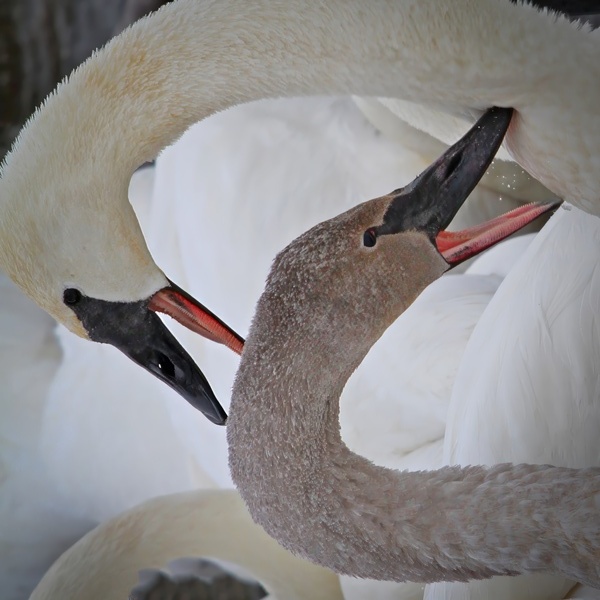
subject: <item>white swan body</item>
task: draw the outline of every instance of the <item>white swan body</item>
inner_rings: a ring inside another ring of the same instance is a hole
[[[238,494],[233,489],[189,492],[153,499],[101,525],[81,539],[54,564],[32,594],[31,600],[123,600],[138,581],[138,574],[141,569],[165,567],[168,562],[177,558],[205,556],[218,559],[241,566],[279,600],[342,600],[338,577],[331,572],[294,557],[263,532],[261,528],[252,522]]]
[[[529,247],[513,270],[508,274],[476,326],[467,346],[452,394],[444,447],[444,462],[451,464],[495,464],[499,462],[530,462],[570,467],[600,466],[600,451],[596,442],[600,428],[600,333],[596,316],[600,303],[600,283],[596,258],[600,249],[600,220],[568,206],[558,211]],[[471,597],[503,597],[552,600],[561,598],[574,584],[562,578],[530,576],[513,579],[505,578],[471,583],[468,590],[464,584],[435,584],[427,587],[426,600],[453,600]]]
[[[448,423],[444,455],[453,463],[473,460],[469,455],[476,454],[483,465],[495,463],[500,455],[511,462],[530,461],[573,467],[595,466],[600,464],[600,449],[594,442],[600,427],[600,332],[595,310],[600,306],[600,281],[595,257],[600,250],[600,219],[592,217],[573,207],[566,206],[559,211],[536,237],[501,285],[478,323],[470,340],[453,390],[452,401],[457,407]],[[468,365],[474,363],[476,357],[477,370],[467,373]],[[532,290],[526,284],[534,276],[537,284]],[[501,363],[493,361],[498,356],[507,357]]]
[[[8,600],[19,600],[26,596],[55,558],[84,533],[92,524],[70,513],[63,497],[57,491],[45,470],[37,449],[42,424],[44,403],[49,383],[55,375],[61,360],[60,349],[53,335],[54,322],[20,292],[4,274],[0,273],[0,364],[1,368],[0,401],[0,539],[0,586],[2,597]]]

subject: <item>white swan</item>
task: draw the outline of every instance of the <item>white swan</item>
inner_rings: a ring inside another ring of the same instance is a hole
[[[31,600],[123,600],[138,581],[139,570],[150,568],[164,568],[169,561],[183,557],[206,556],[239,565],[262,584],[272,596],[284,600],[342,600],[338,577],[331,572],[295,557],[280,546],[252,521],[237,492],[230,490],[214,490],[189,492],[153,499],[99,526],[84,537],[60,557],[44,577],[31,596]]]
[[[227,106],[258,98],[279,95],[352,93],[401,97],[411,101],[435,103],[460,114],[495,104],[516,107],[519,111],[506,139],[511,155],[555,193],[573,198],[585,209],[597,213],[597,172],[593,149],[600,132],[598,88],[588,82],[598,80],[598,37],[560,18],[508,2],[460,0],[445,5],[444,19],[439,19],[439,2],[424,1],[416,5],[379,0],[368,5],[316,1],[299,5],[256,0],[240,5],[179,0],[133,26],[77,71],[45,104],[23,131],[3,167],[0,188],[0,266],[39,304],[78,335],[113,343],[178,390],[216,422],[224,422],[223,411],[190,360],[147,309],[164,310],[197,330],[240,349],[240,341],[194,301],[172,286],[152,260],[132,210],[126,202],[127,183],[134,168],[181,134],[191,123]],[[143,330],[147,338],[143,347],[135,346],[131,328],[135,314],[137,335]],[[465,68],[465,56],[478,60],[473,69]],[[540,94],[547,99],[543,109],[538,106]],[[524,40],[535,40],[535,54]],[[497,29],[497,22],[510,24],[510,28]],[[194,373],[193,384],[181,373]]]

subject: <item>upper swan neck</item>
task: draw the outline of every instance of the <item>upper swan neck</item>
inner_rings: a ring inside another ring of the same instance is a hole
[[[108,165],[113,176],[129,177],[132,171],[182,134],[193,123],[232,105],[267,97],[348,94],[398,97],[417,102],[434,103],[458,112],[495,105],[516,107],[523,119],[532,121],[522,150],[517,118],[507,141],[516,157],[527,163],[527,168],[560,196],[565,187],[540,160],[526,158],[547,149],[548,141],[542,139],[528,110],[543,91],[546,103],[554,102],[567,79],[571,90],[582,90],[598,69],[596,39],[566,22],[530,8],[492,0],[457,0],[445,4],[443,12],[436,0],[400,2],[381,0],[365,3],[360,0],[313,0],[304,3],[264,0],[210,2],[194,0],[178,0],[132,26],[81,67],[47,101],[20,138],[30,166],[40,148],[40,163],[46,158],[42,148],[60,133],[64,163],[79,165],[83,157],[97,169]],[[522,40],[526,37],[545,45],[537,59]],[[556,130],[563,130],[559,105],[552,111]],[[590,114],[595,114],[594,97],[577,101],[590,103]],[[563,150],[554,160],[565,160],[571,153]],[[579,195],[588,196],[584,185],[570,182],[582,189]],[[578,106],[579,115],[586,112],[586,106]]]

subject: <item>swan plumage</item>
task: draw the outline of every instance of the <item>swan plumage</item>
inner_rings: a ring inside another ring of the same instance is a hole
[[[453,391],[453,400],[460,408],[448,424],[445,454],[452,462],[469,460],[469,453],[477,454],[484,465],[494,463],[500,454],[512,462],[527,460],[573,467],[593,466],[600,462],[600,451],[594,441],[600,426],[600,375],[597,368],[600,352],[598,324],[595,308],[600,306],[600,276],[597,263],[593,259],[600,247],[600,220],[572,207],[565,207],[559,211],[536,237],[515,266],[506,277],[476,327],[468,345]],[[477,355],[477,369],[467,375],[467,364],[472,363]],[[494,357],[506,357],[502,362],[493,365]],[[524,284],[535,278],[536,286],[530,287]]]
[[[206,556],[239,565],[248,573],[263,584],[268,591],[281,600],[342,600],[338,577],[329,571],[297,558],[282,548],[252,521],[239,496],[234,490],[205,490],[177,494],[153,499],[119,515],[90,532],[65,553],[50,569],[31,596],[31,600],[96,600],[120,600],[126,597],[138,581],[138,572],[149,567],[164,568],[169,561],[183,557]]]

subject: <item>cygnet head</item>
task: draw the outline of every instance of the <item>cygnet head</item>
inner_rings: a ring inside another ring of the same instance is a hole
[[[94,341],[111,344],[170,386],[215,423],[225,424],[226,415],[201,371],[155,313],[164,312],[199,334],[227,345],[239,353],[244,341],[207,309],[168,280],[151,257],[135,214],[127,199],[129,179],[135,165],[126,165],[114,174],[101,166],[113,164],[109,156],[122,155],[111,145],[82,142],[79,149],[75,143],[60,146],[60,130],[69,131],[66,123],[97,119],[81,108],[81,114],[65,114],[64,110],[40,110],[23,131],[2,167],[0,182],[0,266],[27,295],[75,334]],[[101,122],[87,128],[94,133],[103,128]],[[77,160],[73,152],[85,154],[87,160]],[[46,104],[50,105],[57,100],[51,96]]]
[[[470,131],[409,185],[390,194],[364,203],[310,230],[290,244],[276,259],[255,317],[270,323],[268,331],[277,332],[284,320],[288,331],[303,329],[295,320],[309,321],[312,332],[310,343],[298,336],[298,343],[307,347],[315,343],[332,346],[330,350],[314,354],[334,356],[341,340],[349,342],[342,349],[352,369],[362,360],[363,354],[428,285],[452,267],[477,254],[513,233],[541,214],[559,206],[557,202],[526,205],[483,224],[456,232],[444,231],[486,170],[500,145],[510,122],[512,110],[494,108],[486,112]],[[351,345],[357,348],[357,357],[350,358]],[[248,343],[255,343],[252,330]],[[354,344],[357,339],[365,343]]]

